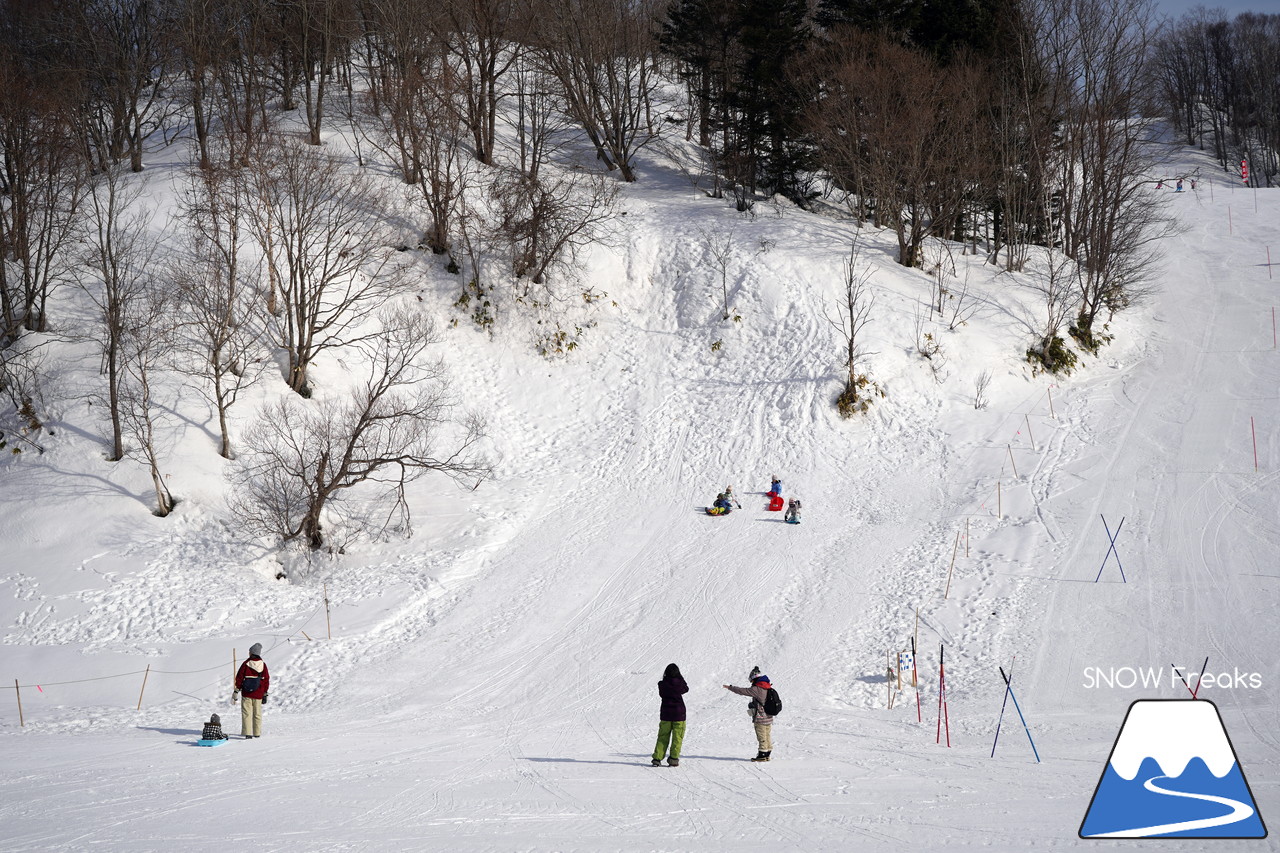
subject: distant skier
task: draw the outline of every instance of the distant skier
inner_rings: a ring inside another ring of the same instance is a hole
[[[266,703],[269,686],[269,673],[265,663],[260,656],[262,648],[261,643],[254,643],[250,648],[249,658],[243,662],[236,675],[234,686],[235,692],[241,694],[241,710],[242,734],[246,739],[260,737],[262,728],[262,706]]]
[[[1177,182],[1175,192],[1183,192],[1183,180],[1178,178]]]
[[[1195,178],[1192,178],[1190,184],[1191,182],[1191,189],[1192,191],[1196,190],[1197,183]]]
[[[661,699],[659,731],[652,758],[652,766],[660,766],[664,755],[670,767],[679,767],[679,759],[686,728],[686,711],[683,696],[689,689],[676,664],[671,662],[665,669],[663,678],[658,684],[658,691]]]
[[[750,673],[751,687],[743,688],[725,684],[724,688],[740,695],[751,697],[751,701],[748,706],[758,743],[759,750],[757,756],[750,760],[757,762],[769,761],[772,749],[771,730],[774,718],[767,713],[764,706],[771,684],[767,676],[760,673],[759,667],[754,667]]]
[[[209,722],[204,724],[202,735],[201,739],[207,741],[215,741],[228,739],[222,730],[219,715],[215,713],[211,715]]]
[[[1161,180],[1162,181],[1158,181],[1155,188],[1159,190],[1163,189],[1163,181]]]
[[[800,524],[800,518],[801,502],[797,498],[793,498],[788,501],[787,510],[784,519],[785,522],[793,524]]]

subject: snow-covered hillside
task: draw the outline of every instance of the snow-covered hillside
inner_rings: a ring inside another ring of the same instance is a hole
[[[938,377],[915,351],[913,318],[928,311],[929,277],[894,265],[891,235],[865,231],[863,256],[875,269],[867,368],[886,393],[862,420],[840,421],[831,402],[840,389],[840,338],[829,322],[855,225],[837,218],[762,204],[751,219],[695,189],[656,151],[641,159],[641,181],[624,187],[618,234],[591,255],[583,284],[603,293],[580,348],[561,361],[538,357],[519,323],[500,324],[493,338],[454,317],[457,279],[432,266],[420,303],[447,329],[441,351],[464,398],[488,417],[498,472],[473,493],[440,476],[413,486],[414,537],[347,547],[345,555],[286,560],[244,538],[227,512],[215,423],[198,393],[175,387],[169,487],[182,501],[167,520],[151,516],[144,469],[103,460],[100,413],[82,397],[96,379],[93,355],[57,374],[61,410],[44,452],[0,461],[0,679],[21,683],[22,727],[12,686],[0,694],[0,850],[401,850],[999,850],[1107,845],[1075,836],[1130,701],[1188,695],[1170,671],[1257,674],[1259,685],[1203,686],[1219,708],[1264,820],[1280,813],[1278,689],[1280,366],[1271,313],[1280,301],[1280,269],[1265,266],[1268,243],[1280,261],[1280,192],[1235,190],[1217,176],[1166,200],[1186,230],[1170,240],[1158,295],[1111,324],[1116,340],[1069,377],[1035,376],[1024,360],[1039,303],[1023,283],[951,248],[978,310],[957,330],[926,320],[948,361]],[[259,641],[273,679],[263,738],[211,750],[193,747],[210,712],[238,733],[231,668]],[[650,767],[662,670],[674,660],[690,682],[688,732],[680,768]],[[720,686],[744,683],[753,664],[767,671],[784,700],[770,764],[750,764],[756,746],[742,700]],[[887,659],[918,631],[920,687],[888,700]],[[729,305],[742,321],[722,321],[720,278],[706,235],[732,236]],[[771,474],[805,504],[798,528],[763,510]],[[1004,687],[999,668],[1009,671],[1042,763],[1010,706],[991,758]],[[1128,667],[1160,670],[1157,688],[1106,686],[1095,676]],[[138,177],[163,205],[180,151]],[[701,509],[731,483],[743,509],[710,519]],[[238,408],[242,426],[259,403],[287,392],[275,377]],[[939,733],[938,657],[945,643],[948,733]],[[974,381],[990,370],[989,406],[974,408]],[[1190,151],[1176,156],[1211,174],[1210,160]],[[1094,584],[1109,544],[1104,515],[1118,550]]]

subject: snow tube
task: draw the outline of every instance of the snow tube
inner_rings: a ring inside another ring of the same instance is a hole
[[[196,746],[213,747],[221,746],[229,742],[225,739],[221,739],[209,740],[201,739],[196,742]]]
[[[770,511],[781,511],[784,507],[784,500],[780,494],[772,493],[771,492],[769,504],[767,508]]]
[[[713,516],[727,515],[730,510],[720,507],[706,507],[705,510],[706,514]]]

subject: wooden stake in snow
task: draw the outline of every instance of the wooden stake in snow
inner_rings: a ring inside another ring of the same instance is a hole
[[[946,585],[944,592],[944,600],[948,598],[951,579],[958,548],[960,533],[957,531],[953,548],[953,552],[947,576]]]
[[[970,554],[969,546],[970,540],[970,520],[966,516],[965,534],[966,554],[966,558],[969,558]]]
[[[150,666],[148,663],[143,681],[136,710],[140,710],[147,681],[149,674]]]
[[[918,716],[918,722],[922,722],[922,716],[921,703],[916,673],[917,669],[916,657],[917,657],[915,638],[913,636],[912,647],[912,682],[916,689],[917,706]]]
[[[1001,487],[1000,480],[997,483],[997,511],[998,519],[1002,520]]]
[[[17,698],[17,702],[20,720],[20,727],[25,727],[25,725],[21,703],[19,683],[18,679],[15,679],[15,693]]]
[[[332,640],[329,601],[327,595],[327,584],[322,584],[326,616],[326,620],[328,639]]]
[[[1258,470],[1258,461],[1256,437],[1256,432],[1253,415],[1250,419],[1251,427],[1251,431],[1253,446],[1253,453],[1256,473]]]
[[[236,649],[233,646],[232,663],[232,679],[233,689],[232,700],[234,705],[237,698],[237,691],[235,687],[235,679],[238,668],[237,666],[238,660]]]
[[[1016,467],[1016,463],[1012,454],[1011,445],[1007,444],[1007,448],[1008,454],[1015,479],[1018,479],[1019,477]]]
[[[1047,389],[1049,404],[1051,412],[1051,416],[1056,420],[1056,416],[1053,405],[1051,388]]]
[[[892,651],[888,651],[887,656],[886,685],[887,687],[887,706],[891,711],[893,704],[893,676]]]
[[[1038,452],[1034,439],[1034,438],[1029,421],[1029,415],[1024,414],[1024,420],[1028,433],[1029,438],[1033,448],[1033,451]]]

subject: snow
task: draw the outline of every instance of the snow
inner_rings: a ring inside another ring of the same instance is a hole
[[[413,486],[413,538],[361,543],[308,560],[245,539],[226,510],[214,419],[195,389],[173,382],[166,438],[175,515],[153,518],[143,468],[104,461],[94,354],[82,345],[63,345],[47,452],[0,462],[0,677],[20,681],[24,727],[11,694],[0,694],[0,850],[516,850],[928,850],[1098,847],[1075,835],[1132,700],[1186,696],[1176,681],[1152,690],[1090,687],[1086,667],[1198,665],[1260,674],[1260,689],[1209,686],[1264,817],[1280,813],[1276,643],[1280,361],[1269,333],[1276,290],[1263,263],[1280,221],[1278,193],[1234,190],[1219,176],[1166,200],[1186,230],[1169,240],[1159,296],[1113,321],[1115,340],[1068,378],[1034,375],[1022,358],[1039,310],[1025,282],[950,248],[980,307],[964,327],[928,322],[949,360],[939,383],[913,348],[913,317],[928,303],[928,276],[894,266],[888,233],[863,232],[876,298],[866,367],[886,393],[861,420],[836,417],[840,340],[821,312],[832,309],[854,224],[780,205],[746,218],[692,187],[656,151],[643,157],[612,241],[592,251],[580,283],[609,295],[581,315],[594,324],[568,359],[546,360],[531,351],[532,324],[504,314],[492,338],[452,316],[459,281],[424,258],[422,303],[448,329],[443,354],[462,396],[487,415],[498,465],[495,479],[468,493],[441,477]],[[193,747],[210,712],[239,732],[229,687],[234,661],[260,641],[273,679],[262,738],[208,751]],[[650,768],[662,669],[674,660],[689,680],[689,726],[680,768]],[[750,764],[755,744],[743,701],[720,686],[744,683],[753,664],[769,672],[784,701],[770,764]],[[918,630],[922,723],[909,688],[887,709],[885,661]],[[1044,763],[1037,764],[1012,711],[990,756],[1004,684],[996,667],[1008,670]],[[731,234],[730,306],[742,321],[722,321],[720,278],[700,234]],[[171,204],[177,149],[157,153],[142,179],[156,208]],[[762,508],[770,474],[806,507],[798,528]],[[945,642],[950,749],[938,743],[937,652]],[[287,392],[273,375],[234,410],[241,430],[260,404]],[[723,519],[700,512],[729,483],[744,507]],[[1108,546],[1100,515],[1110,524],[1127,583],[1113,560],[1093,583]],[[973,408],[973,380],[991,370],[988,408]],[[1187,166],[1214,171],[1200,152],[1175,152]],[[315,373],[320,384],[344,369],[330,358]]]
[[[1127,715],[1110,761],[1111,767],[1128,782],[1136,778],[1143,759],[1152,758],[1158,763],[1163,774],[1172,777],[1180,776],[1192,758],[1200,757],[1216,777],[1222,778],[1236,765],[1235,757],[1219,717],[1211,702],[1188,701],[1140,702],[1134,705]]]

